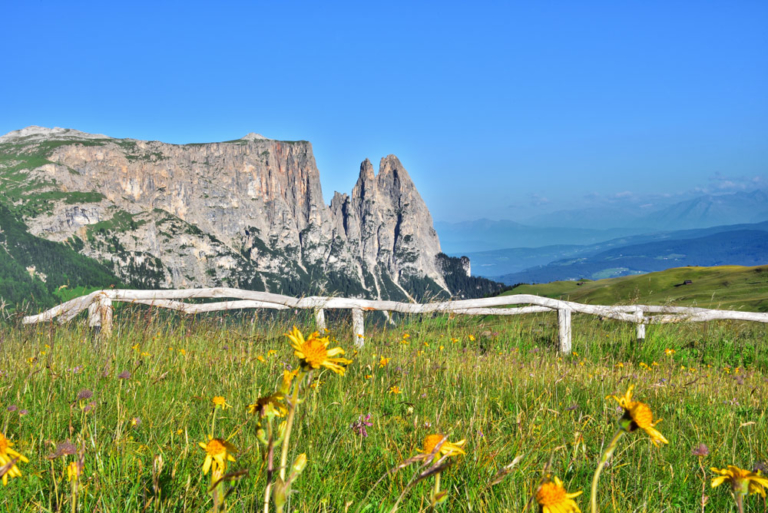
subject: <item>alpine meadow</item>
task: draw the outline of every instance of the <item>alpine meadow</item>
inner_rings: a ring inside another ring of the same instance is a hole
[[[0,513],[768,513],[768,1],[609,2],[378,1],[105,2],[0,2],[2,69],[0,82]]]

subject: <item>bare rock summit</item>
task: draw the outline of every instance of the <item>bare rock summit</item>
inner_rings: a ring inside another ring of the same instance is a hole
[[[0,137],[0,175],[8,183],[7,204],[36,236],[70,245],[81,253],[103,263],[128,284],[138,287],[178,288],[222,285],[294,295],[328,293],[398,300],[415,299],[449,293],[439,259],[440,243],[427,207],[402,163],[393,155],[382,158],[377,172],[366,158],[351,195],[336,193],[329,207],[324,203],[319,174],[310,142],[275,141],[253,133],[238,140],[218,143],[179,145],[129,139],[114,139],[67,129],[30,127]]]

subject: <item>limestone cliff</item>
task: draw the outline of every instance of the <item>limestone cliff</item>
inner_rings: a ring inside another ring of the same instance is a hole
[[[70,130],[30,127],[0,137],[0,176],[4,181],[7,203],[36,236],[65,243],[112,268],[116,274],[135,286],[176,288],[221,285],[294,294],[328,293],[398,299],[435,295],[448,290],[436,258],[441,248],[429,211],[404,167],[394,155],[381,159],[378,175],[366,159],[351,195],[335,193],[330,206],[324,204],[319,174],[309,141],[275,141],[256,134],[223,143],[175,145],[160,142],[113,138]]]

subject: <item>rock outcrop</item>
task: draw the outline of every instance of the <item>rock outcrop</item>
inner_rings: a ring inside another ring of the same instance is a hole
[[[435,257],[440,253],[440,243],[427,208],[402,164],[393,154],[382,159],[377,175],[370,161],[365,160],[351,195],[335,193],[330,206],[324,203],[318,170],[309,141],[275,141],[256,134],[224,143],[176,145],[87,134],[72,130],[31,127],[0,137],[0,175],[17,185],[9,189],[9,203],[34,235],[71,245],[82,253],[105,263],[128,283],[146,287],[182,287],[224,285],[292,294],[331,293],[393,299],[419,298],[448,291]]]

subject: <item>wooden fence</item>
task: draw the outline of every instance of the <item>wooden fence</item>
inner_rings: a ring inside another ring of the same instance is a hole
[[[61,323],[71,320],[84,310],[88,310],[89,326],[100,326],[102,334],[109,336],[112,330],[112,302],[128,302],[175,310],[186,314],[243,309],[313,309],[318,329],[325,328],[325,309],[351,309],[355,345],[362,346],[364,339],[364,313],[374,311],[415,314],[447,313],[465,315],[497,315],[506,316],[542,312],[557,311],[559,330],[559,350],[566,354],[571,352],[572,341],[571,312],[593,315],[636,324],[638,340],[645,339],[645,325],[686,322],[698,322],[724,319],[768,323],[768,313],[758,313],[685,307],[632,305],[628,306],[610,306],[588,305],[531,295],[513,295],[488,298],[427,303],[423,304],[335,297],[311,297],[295,298],[272,293],[248,291],[231,288],[207,288],[175,290],[125,290],[117,289],[101,290],[69,301],[37,315],[24,317],[23,324],[30,324],[51,321],[57,317]],[[189,303],[182,301],[189,299],[218,299],[222,301],[208,303]]]

